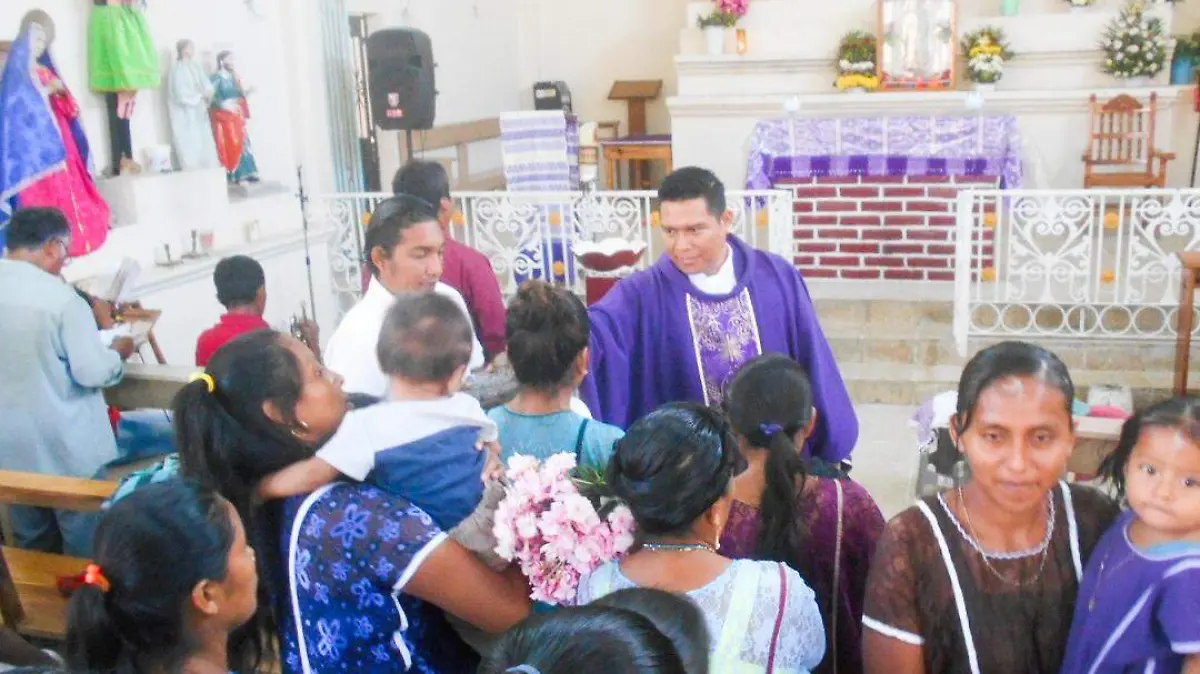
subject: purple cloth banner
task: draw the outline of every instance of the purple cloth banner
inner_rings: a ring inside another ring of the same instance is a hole
[[[876,118],[776,118],[759,121],[751,137],[745,188],[753,190],[770,189],[780,180],[829,176],[999,176],[1003,188],[1020,188],[1023,176],[1020,136],[1015,116],[932,116]]]

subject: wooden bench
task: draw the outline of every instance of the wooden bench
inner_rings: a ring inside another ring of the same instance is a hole
[[[451,189],[457,191],[479,191],[502,190],[505,186],[503,169],[499,167],[491,171],[472,173],[470,169],[469,146],[474,143],[500,139],[501,133],[499,118],[486,119],[441,126],[425,131],[413,132],[413,155],[419,155],[425,152],[454,148],[457,154],[453,160],[433,157],[428,158],[443,164],[450,178]],[[407,161],[408,153],[403,133],[399,140],[401,165]]]
[[[81,574],[89,560],[62,555],[36,552],[3,545],[0,549],[0,617],[5,625],[26,637],[60,640],[66,635],[66,600],[58,589],[58,579]],[[41,507],[80,512],[97,512],[116,490],[117,483],[0,470],[0,504]]]

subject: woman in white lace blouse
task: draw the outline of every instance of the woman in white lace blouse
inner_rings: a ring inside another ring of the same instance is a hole
[[[737,459],[736,444],[724,419],[716,411],[694,404],[668,404],[634,423],[616,449],[608,469],[607,483],[629,505],[639,528],[640,546],[622,562],[604,565],[582,581],[577,599],[581,604],[628,587],[648,587],[686,594],[702,608],[710,634],[710,670],[713,674],[767,672],[779,674],[807,672],[820,663],[826,649],[823,625],[812,591],[795,571],[781,563],[726,559],[718,554],[719,540],[731,506],[730,486]]]

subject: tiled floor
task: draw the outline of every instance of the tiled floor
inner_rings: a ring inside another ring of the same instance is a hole
[[[870,404],[857,406],[860,433],[857,446],[853,454],[853,467],[851,476],[870,491],[886,517],[890,518],[912,504],[913,498],[917,447],[915,430],[907,425],[916,410],[915,406]]]

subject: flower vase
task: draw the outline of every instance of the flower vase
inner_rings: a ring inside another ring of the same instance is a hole
[[[718,56],[724,54],[725,50],[725,28],[722,26],[707,26],[703,29],[705,37],[708,56]]]
[[[976,82],[974,85],[974,90],[981,94],[989,94],[994,92],[996,87],[995,83],[988,83]]]
[[[1020,0],[1002,0],[1001,5],[1001,16],[1014,16],[1018,14]]]
[[[1195,61],[1189,57],[1182,57],[1178,56],[1172,61],[1170,75],[1170,85],[1185,86],[1194,84],[1194,73],[1196,66]]]
[[[1124,84],[1129,87],[1146,87],[1150,86],[1152,82],[1152,78],[1148,76],[1137,76],[1124,79]]]

